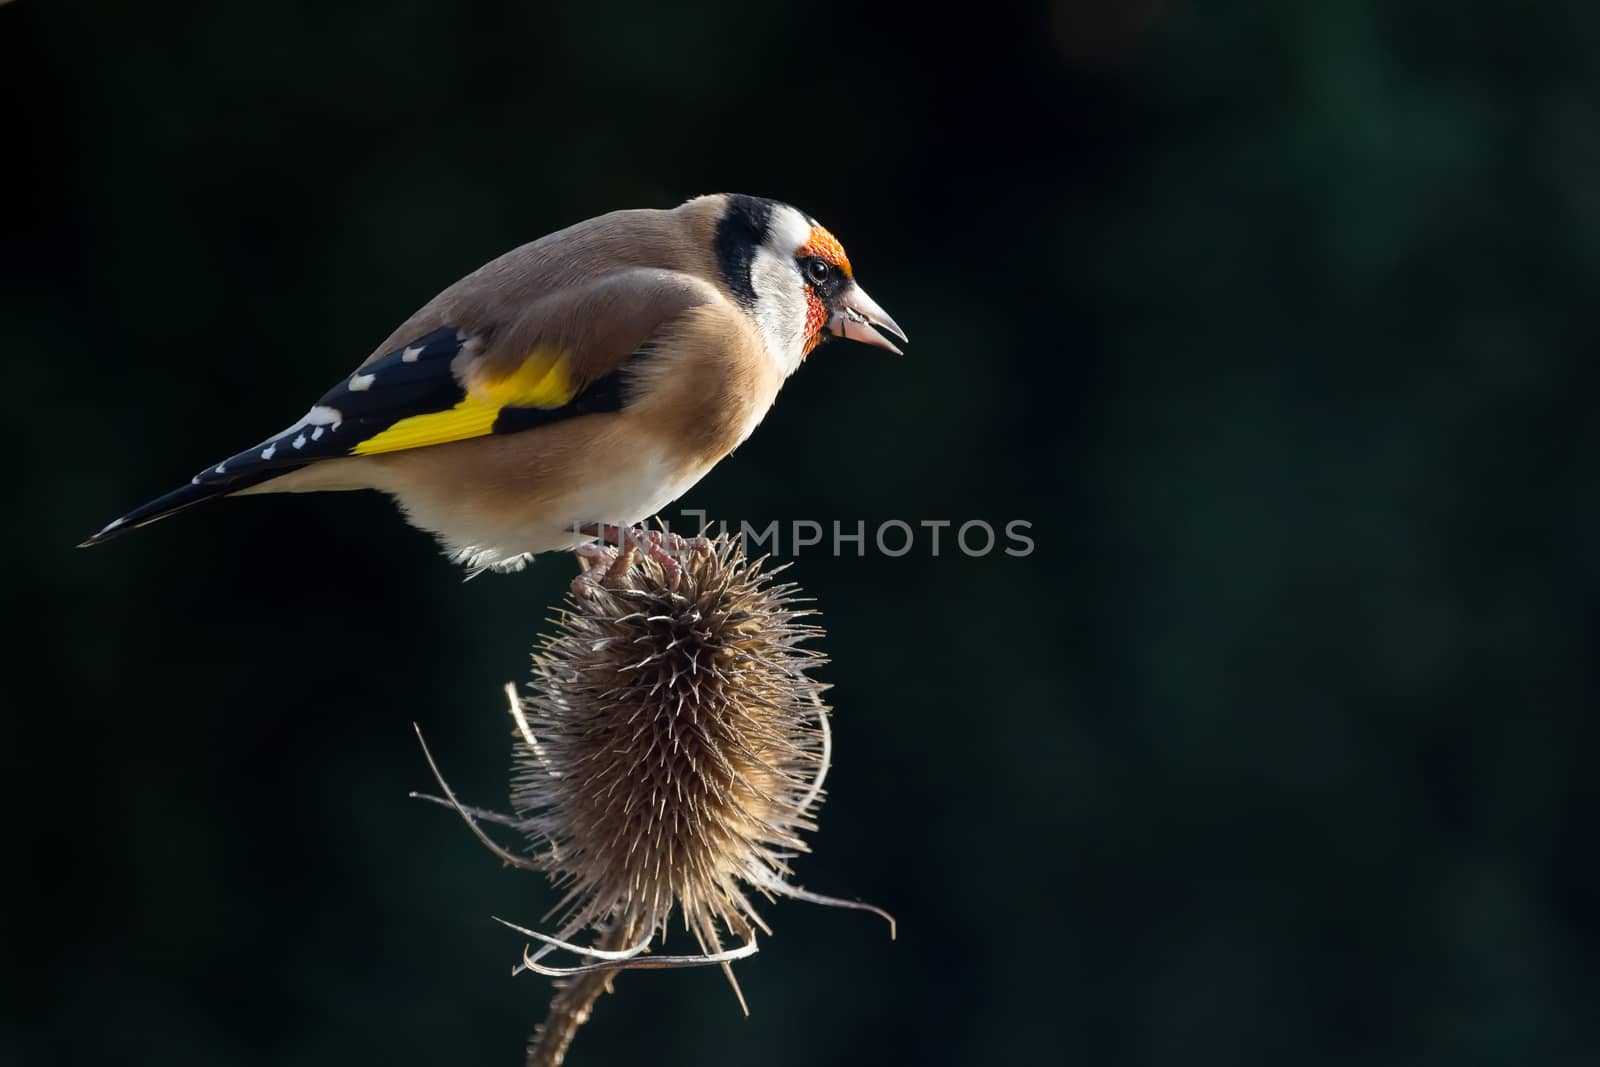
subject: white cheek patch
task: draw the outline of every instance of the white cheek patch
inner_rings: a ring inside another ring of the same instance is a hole
[[[810,242],[812,225],[802,213],[784,204],[775,211],[770,226],[766,244],[779,254],[785,254],[792,258],[796,252]]]
[[[757,249],[751,268],[752,286],[757,296],[753,313],[769,352],[786,376],[797,368],[803,355],[807,309],[805,284],[792,257],[782,257],[766,247]]]

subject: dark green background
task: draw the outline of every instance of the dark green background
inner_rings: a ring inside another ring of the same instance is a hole
[[[777,933],[739,972],[754,1012],[746,1021],[716,971],[625,976],[579,1040],[572,1064],[1591,1064],[1600,1040],[1600,733],[1594,636],[1599,613],[1600,4],[995,2],[953,10],[849,4],[76,3],[21,0],[0,9],[5,192],[0,291],[7,482],[6,939],[0,1062],[24,1064],[512,1064],[549,994],[543,979],[506,977],[523,944],[487,916],[536,920],[553,896],[537,878],[501,869],[448,814],[405,798],[430,782],[409,725],[420,721],[463,795],[491,806],[503,798],[510,739],[501,696],[574,569],[564,557],[468,583],[376,495],[229,501],[91,552],[70,546],[113,516],[290,421],[435,290],[505,248],[593,214],[729,188],[790,199],[841,235],[865,283],[912,335],[905,359],[836,343],[808,362],[754,438],[683,500],[727,520],[1030,520],[1038,551],[1026,558],[801,554],[793,573],[824,609],[836,709],[836,768],[803,885],[880,902],[900,916],[898,943],[869,917],[784,902],[765,909]]]

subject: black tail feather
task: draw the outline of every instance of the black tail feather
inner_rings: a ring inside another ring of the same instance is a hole
[[[281,476],[298,467],[278,468],[245,472],[233,477],[210,477],[203,480],[198,479],[151,501],[115,520],[80,543],[78,547],[88,547],[111,540],[133,530],[153,523],[206,501],[240,491]]]

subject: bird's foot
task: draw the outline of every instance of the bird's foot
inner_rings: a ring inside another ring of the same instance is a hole
[[[632,550],[624,550],[599,542],[586,542],[577,546],[574,551],[580,565],[580,572],[572,581],[570,586],[572,594],[579,598],[590,598],[602,587],[620,579],[632,561]]]
[[[675,592],[681,583],[682,567],[678,557],[693,553],[711,551],[711,542],[703,536],[685,538],[668,530],[618,526],[609,524],[587,524],[579,531],[600,540],[579,545],[576,551],[584,571],[573,582],[574,593],[584,596],[595,584],[606,585],[619,581],[634,562],[639,549],[660,567],[668,589]]]

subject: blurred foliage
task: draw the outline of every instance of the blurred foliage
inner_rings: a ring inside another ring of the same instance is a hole
[[[573,1063],[1486,1064],[1590,1063],[1600,1038],[1596,635],[1600,524],[1596,286],[1600,279],[1600,5],[1572,3],[991,3],[964,13],[861,5],[21,2],[0,7],[0,94],[7,120],[0,340],[7,367],[7,808],[14,828],[0,1061],[19,1064],[513,1063],[549,989],[507,974],[522,945],[487,917],[535,920],[554,898],[537,880],[499,868],[448,815],[404,797],[429,783],[408,724],[419,720],[463,796],[493,806],[504,796],[509,745],[501,695],[572,573],[568,560],[467,584],[377,496],[231,501],[88,553],[69,546],[114,515],[287,421],[436,289],[509,246],[601,211],[729,189],[784,197],[824,220],[913,339],[905,359],[829,345],[792,381],[760,432],[683,501],[732,520],[1029,519],[1039,550],[1029,558],[801,554],[793,573],[824,609],[836,706],[836,770],[802,885],[869,898],[898,912],[899,943],[868,918],[782,903],[765,911],[777,933],[740,973],[755,1015],[742,1020],[718,973],[625,975],[579,1040]]]

